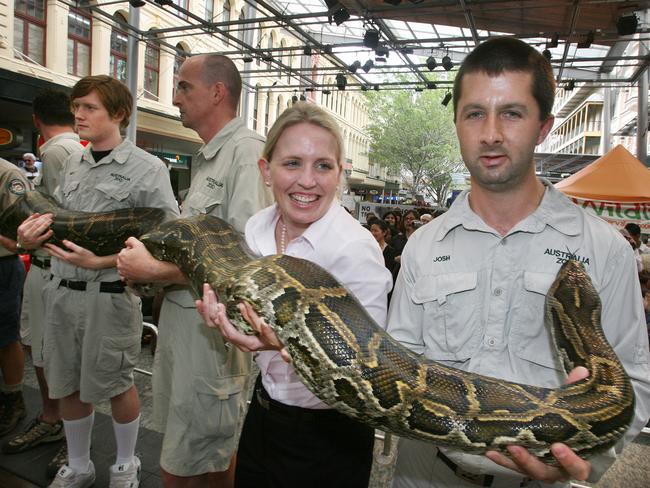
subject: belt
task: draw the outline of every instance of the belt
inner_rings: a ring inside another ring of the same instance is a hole
[[[125,289],[125,285],[122,281],[118,280],[113,282],[100,282],[100,286],[99,291],[105,293],[123,293]],[[62,279],[58,285],[61,286],[66,287],[73,290],[81,291],[85,291],[87,288],[87,282],[83,281],[75,281],[64,279]]]
[[[19,258],[20,257],[16,254],[11,254],[9,255],[0,257],[0,261],[11,260],[18,260]]]
[[[47,257],[43,259],[41,259],[35,256],[31,256],[31,264],[36,266],[42,269],[46,269],[50,267],[51,263],[51,261],[49,257]]]
[[[297,421],[310,422],[321,422],[331,420],[338,421],[340,415],[336,410],[330,409],[310,409],[294,406],[286,405],[270,398],[264,388],[260,385],[256,385],[255,394],[257,402],[263,409]]]
[[[486,474],[476,474],[465,470],[458,465],[438,449],[436,456],[453,471],[456,476],[463,480],[478,486],[487,487],[493,486],[495,476]],[[523,478],[519,486],[524,487],[528,486],[531,480],[528,478]]]

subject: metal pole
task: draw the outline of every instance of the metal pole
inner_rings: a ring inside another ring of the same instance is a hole
[[[138,74],[137,70],[138,66],[138,53],[139,41],[135,34],[130,30],[128,34],[127,57],[127,85],[133,97],[133,102],[132,111],[129,124],[126,130],[126,138],[136,144],[137,122],[137,100],[138,96],[137,91]],[[140,9],[129,5],[129,25],[133,27],[136,31],[139,31]]]
[[[612,91],[610,86],[605,86],[603,89],[603,101],[602,120],[601,143],[601,154],[606,154],[611,148],[611,111]],[[602,74],[603,78],[607,78],[608,74]]]
[[[250,118],[249,113],[251,102],[251,94],[253,90],[251,86],[251,76],[249,72],[245,72],[242,78],[243,91],[240,102],[242,105],[241,114],[247,127],[252,128],[252,123],[249,127],[249,122]],[[244,31],[244,42],[248,45],[253,45],[254,39],[255,29],[248,29]],[[248,3],[246,9],[246,18],[255,18],[257,11],[250,2]]]
[[[638,88],[638,105],[637,128],[637,158],[648,167],[647,154],[648,115],[648,70],[646,70],[639,79]]]

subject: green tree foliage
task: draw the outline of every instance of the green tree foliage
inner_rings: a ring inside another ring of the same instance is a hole
[[[445,93],[440,90],[427,90],[420,92],[406,91],[390,91],[368,92],[369,110],[371,123],[367,128],[371,138],[369,160],[398,172],[411,181],[414,193],[430,196],[440,204],[444,204],[451,184],[451,174],[463,168],[454,128],[452,107],[441,106],[441,100]]]

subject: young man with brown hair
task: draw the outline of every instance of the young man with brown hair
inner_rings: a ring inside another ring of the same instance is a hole
[[[117,447],[117,460],[110,470],[110,488],[139,486],[140,461],[134,454],[139,422],[139,398],[133,382],[133,368],[139,352],[142,327],[140,300],[128,290],[120,280],[115,267],[117,255],[98,256],[70,241],[63,241],[65,249],[51,244],[43,244],[52,256],[52,279],[45,290],[46,318],[44,345],[45,371],[51,398],[59,398],[69,452],[69,463],[60,469],[50,487],[91,487],[95,478],[94,466],[90,458],[90,440],[94,417],[93,403],[110,399]],[[138,148],[130,141],[121,139],[120,129],[128,125],[133,99],[125,85],[104,75],[83,77],[73,88],[71,95],[72,108],[79,136],[91,142],[83,152],[68,158],[54,197],[68,210],[98,212],[130,207],[156,207],[164,209],[167,219],[177,218],[178,211],[166,168],[159,159]],[[51,214],[29,218],[19,227],[18,240],[26,248],[36,247],[50,237]]]

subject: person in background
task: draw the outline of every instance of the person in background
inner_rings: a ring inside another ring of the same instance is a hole
[[[340,206],[336,196],[342,173],[343,141],[335,120],[322,109],[308,102],[298,102],[281,114],[270,130],[259,164],[264,179],[272,189],[276,203],[253,216],[246,225],[246,242],[254,254],[262,256],[284,254],[312,261],[328,271],[354,294],[379,325],[383,327],[386,313],[386,296],[392,285],[390,274],[385,267],[379,248],[370,234]],[[208,325],[219,328],[226,340],[245,351],[255,351],[260,374],[245,422],[238,451],[235,486],[239,488],[281,487],[285,488],[330,487],[367,488],[373,455],[374,430],[331,409],[305,387],[291,365],[285,360],[288,356],[273,333],[265,333],[260,337],[243,335],[235,330],[226,317],[223,304],[218,304],[214,292],[206,285],[203,301],[196,304]],[[267,328],[248,306],[238,305],[255,329]]]
[[[386,268],[390,271],[393,279],[397,278],[394,272],[398,267],[395,261],[396,253],[394,249],[386,242],[386,237],[389,232],[389,226],[385,220],[375,219],[370,222],[370,231],[379,245],[383,255]]]
[[[0,386],[0,436],[4,436],[14,430],[26,413],[23,395],[24,355],[20,340],[20,308],[25,268],[16,253],[23,252],[14,241],[3,238],[0,242],[0,318],[0,371],[2,375]],[[22,171],[10,162],[0,158],[0,212],[6,209],[28,190],[29,184]]]
[[[635,223],[630,223],[625,224],[625,229],[627,230],[634,241],[638,250],[640,254],[650,254],[650,248],[642,241],[641,234],[641,229],[639,225]]]
[[[412,209],[405,212],[402,217],[401,224],[399,228],[399,233],[391,239],[390,244],[398,254],[398,256],[401,255],[403,249],[412,233],[416,230],[414,223],[419,220],[419,214],[414,210]],[[399,256],[397,260],[399,263]]]
[[[55,442],[65,438],[60,414],[58,400],[49,398],[48,386],[43,369],[44,361],[43,357],[44,317],[45,310],[43,291],[51,276],[50,257],[43,249],[32,252],[31,266],[24,285],[21,318],[21,332],[22,342],[30,352],[40,391],[43,410],[26,428],[23,432],[3,444],[2,452],[6,454],[20,453],[44,443]],[[57,90],[44,90],[36,95],[32,103],[34,124],[45,142],[39,149],[43,165],[36,189],[48,195],[53,195],[63,172],[63,164],[69,156],[80,153],[83,149],[79,137],[74,131],[74,117],[70,109],[70,99],[67,93]],[[63,442],[61,448],[47,466],[47,475],[52,478],[67,461],[67,444]]]
[[[160,314],[159,335],[153,371],[154,421],[165,432],[160,459],[163,483],[166,488],[178,487],[231,486],[234,473],[236,445],[246,403],[252,365],[251,355],[234,348],[227,348],[219,331],[207,329],[198,313],[185,276],[175,264],[155,260],[139,240],[130,237],[118,260],[118,269],[122,277],[130,282],[154,282],[174,284],[165,294]],[[196,131],[205,144],[193,160],[191,186],[182,203],[182,217],[206,214],[224,219],[242,234],[249,217],[272,201],[270,193],[265,188],[256,164],[263,145],[263,137],[246,127],[244,121],[236,115],[242,86],[241,77],[235,65],[229,58],[219,55],[201,55],[188,58],[181,66],[178,76],[178,86],[173,102],[179,109],[183,125]]]
[[[395,226],[397,221],[395,212],[391,211],[387,211],[383,216],[382,219],[387,222],[389,226]]]
[[[453,89],[454,119],[462,157],[471,177],[471,188],[459,194],[448,211],[412,235],[402,252],[401,268],[392,297],[387,332],[415,353],[457,369],[522,383],[551,388],[586,377],[588,371],[579,367],[566,378],[557,360],[544,319],[545,296],[564,261],[556,256],[569,250],[583,263],[602,301],[601,321],[604,333],[631,378],[636,400],[633,424],[613,449],[585,460],[561,442],[550,446],[557,465],[547,465],[521,446],[508,446],[508,457],[490,450],[485,457],[409,439],[400,439],[393,483],[393,488],[474,488],[478,485],[504,488],[568,486],[568,479],[597,481],[623,447],[637,435],[650,416],[650,373],[646,326],[633,251],[610,224],[582,210],[549,183],[535,175],[534,150],[550,132],[554,119],[551,113],[555,90],[554,74],[547,59],[532,47],[513,37],[497,37],[481,43],[465,58],[456,76]]]
[[[422,224],[423,225],[424,225],[430,222],[433,218],[431,214],[425,213],[420,216],[420,220]]]
[[[23,154],[23,163],[22,170],[25,176],[32,184],[36,185],[40,174],[39,169],[36,163],[36,156],[32,153],[28,152],[28,153]]]
[[[637,242],[626,228],[619,229],[620,233],[630,245],[633,250],[638,273],[644,271],[643,259],[639,250]]]
[[[51,234],[52,214],[33,214],[18,228],[18,241],[23,248],[34,249],[43,244],[53,257],[51,265],[52,279],[45,287],[44,370],[51,398],[59,399],[68,449],[68,463],[58,471],[50,487],[55,488],[92,486],[95,480],[95,469],[90,457],[90,443],[94,419],[94,403],[110,400],[116,444],[116,460],[109,470],[111,488],[129,488],[138,486],[141,465],[135,451],[140,419],[138,394],[133,382],[133,369],[138,357],[143,324],[139,300],[119,279],[116,267],[117,255],[98,256],[68,240],[63,241],[63,247],[45,243]],[[70,97],[78,135],[91,143],[82,152],[69,155],[53,197],[67,210],[97,212],[136,207],[153,207],[163,209],[167,220],[178,218],[178,212],[167,170],[157,157],[149,154],[121,136],[121,130],[128,125],[133,105],[132,97],[126,85],[106,75],[83,77],[74,85]]]

